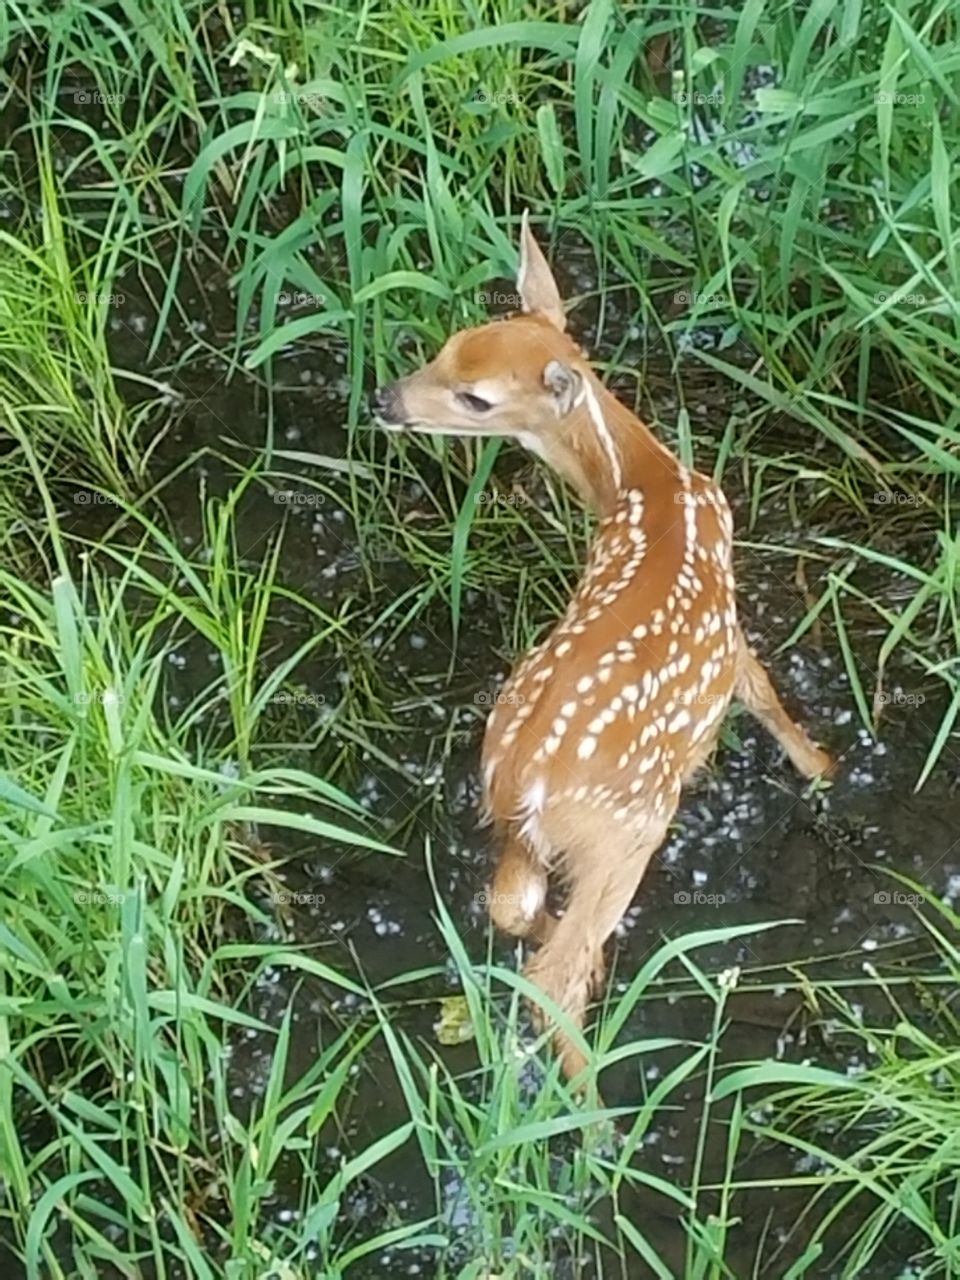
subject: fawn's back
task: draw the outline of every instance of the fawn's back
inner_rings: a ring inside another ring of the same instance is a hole
[[[503,825],[522,814],[528,836],[547,859],[562,850],[573,808],[588,822],[604,809],[619,823],[642,822],[672,809],[690,763],[708,749],[733,693],[739,650],[731,556],[731,521],[724,498],[710,481],[677,465],[664,475],[655,491],[627,490],[596,530],[586,570],[565,614],[546,640],[521,661],[491,713],[484,742],[483,763],[487,812]]]

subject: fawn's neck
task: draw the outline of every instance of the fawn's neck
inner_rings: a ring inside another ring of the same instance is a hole
[[[627,491],[639,490],[648,498],[661,493],[672,503],[674,492],[681,487],[682,465],[675,455],[653,435],[649,428],[610,392],[592,372],[587,372],[577,405],[566,420],[562,452],[546,454],[548,460],[573,486],[584,503],[602,516],[614,511]]]

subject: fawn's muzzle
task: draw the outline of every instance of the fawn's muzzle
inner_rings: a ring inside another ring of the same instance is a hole
[[[381,422],[387,425],[402,426],[405,421],[405,416],[402,398],[395,382],[378,387],[373,391],[370,402],[372,411]]]

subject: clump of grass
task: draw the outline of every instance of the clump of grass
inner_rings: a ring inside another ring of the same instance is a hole
[[[936,538],[936,554],[925,566],[912,563],[905,555],[825,536],[817,540],[822,546],[845,553],[842,567],[828,570],[823,590],[781,646],[787,649],[826,617],[833,625],[854,701],[867,732],[877,734],[886,705],[897,703],[917,708],[918,720],[928,695],[891,688],[890,670],[897,655],[927,679],[924,688],[943,684],[947,696],[938,723],[923,714],[922,725],[932,736],[932,742],[916,782],[917,791],[923,786],[950,743],[960,705],[960,683],[955,655],[960,647],[958,555],[957,540],[947,515],[947,526]],[[878,616],[887,628],[875,654],[864,655],[855,643],[853,625],[846,619],[842,605],[853,602],[869,615]],[[898,604],[890,603],[874,590],[857,582],[856,569],[882,567],[898,585]]]
[[[725,1076],[713,1092],[716,1101],[747,1093],[762,1104],[748,1108],[744,1131],[776,1143],[803,1171],[783,1178],[783,1186],[809,1186],[810,1197],[800,1223],[812,1251],[833,1258],[834,1274],[850,1278],[889,1268],[891,1240],[900,1240],[899,1257],[909,1254],[914,1269],[905,1268],[899,1275],[950,1276],[957,1268],[958,1171],[957,1127],[960,1116],[960,1075],[955,1047],[959,1026],[950,996],[960,975],[960,919],[952,909],[917,885],[897,876],[916,904],[916,913],[934,948],[934,963],[920,972],[915,968],[881,971],[871,963],[864,964],[872,992],[884,996],[888,1017],[874,1011],[868,1016],[850,993],[827,982],[816,988],[831,1034],[858,1066],[845,1075],[809,1065],[776,1063],[746,1066]]]
[[[714,976],[699,966],[694,954],[744,936],[740,927],[699,931],[660,945],[619,993],[609,995],[594,1030],[595,1046],[583,1094],[573,1097],[554,1056],[538,1057],[523,1026],[520,997],[539,994],[515,971],[473,961],[442,901],[438,901],[440,925],[462,993],[462,1019],[476,1043],[477,1067],[459,1072],[452,1070],[441,1047],[408,1034],[401,1002],[391,1000],[393,988],[423,983],[432,974],[400,975],[373,993],[382,1033],[412,1121],[421,1161],[436,1188],[437,1226],[450,1236],[450,1246],[439,1263],[438,1276],[470,1274],[502,1273],[516,1264],[538,1275],[566,1266],[589,1267],[599,1276],[619,1275],[641,1266],[662,1280],[677,1274],[678,1257],[685,1277],[723,1276],[738,1220],[733,1208],[742,1130],[740,1109],[717,1115],[710,1099],[719,1068],[728,1001],[740,975],[732,970]],[[644,1001],[655,995],[668,972],[671,983],[706,999],[703,1042],[660,1035],[624,1041],[623,1031]],[[672,1114],[691,1107],[691,1096],[700,1099],[696,1148],[680,1179],[646,1158],[648,1143],[660,1137]],[[596,1093],[597,1077],[613,1069],[631,1078],[631,1105],[607,1108]],[[722,1127],[727,1177],[719,1189],[707,1177],[705,1153]],[[659,1205],[653,1218],[637,1207]],[[676,1230],[664,1229],[665,1219],[673,1219]],[[759,923],[749,933],[771,928]]]
[[[473,962],[441,902],[440,923],[463,996],[462,1023],[475,1038],[478,1067],[454,1072],[446,1049],[408,1034],[403,1003],[392,999],[392,988],[429,981],[433,974],[401,975],[375,993],[375,1010],[411,1116],[422,1162],[436,1185],[438,1226],[451,1234],[451,1245],[436,1274],[454,1276],[467,1258],[496,1273],[519,1259],[533,1271],[554,1269],[577,1259],[603,1277],[641,1266],[658,1278],[743,1275],[744,1230],[773,1189],[785,1211],[751,1239],[755,1273],[802,1277],[880,1274],[950,1276],[956,1266],[957,1164],[957,1023],[948,994],[958,982],[960,920],[953,910],[904,879],[934,949],[928,959],[865,965],[865,978],[836,983],[795,971],[791,983],[805,998],[833,1052],[849,1064],[846,1072],[779,1057],[743,1065],[724,1058],[724,1038],[733,992],[765,990],[770,975],[712,974],[698,963],[695,953],[740,935],[722,928],[677,938],[656,949],[625,988],[608,996],[595,1027],[595,1072],[633,1068],[632,1105],[607,1110],[590,1093],[573,1104],[555,1061],[537,1062],[519,1016],[519,997],[530,992],[523,978],[494,964]],[[622,1042],[624,1027],[637,1021],[640,1004],[706,996],[702,1041],[660,1036]],[[675,1115],[696,1106],[699,1137],[679,1177],[645,1160],[645,1147]],[[752,1172],[757,1154],[777,1152],[775,1180]],[[870,1016],[859,1001],[866,992],[886,1000],[889,1017],[873,1001]],[[675,1234],[664,1225],[663,1206],[682,1228]]]
[[[337,332],[354,344],[355,367],[379,357],[383,338],[401,324],[431,338],[449,324],[452,300],[474,314],[483,309],[476,292],[513,262],[509,236],[493,214],[532,202],[593,244],[606,282],[627,277],[641,294],[648,355],[688,347],[695,333],[709,329],[725,351],[744,338],[763,359],[762,374],[705,351],[708,364],[820,432],[870,471],[888,448],[870,406],[871,372],[888,367],[896,385],[921,392],[930,417],[892,420],[921,458],[956,425],[947,351],[956,334],[956,273],[947,159],[960,112],[934,67],[953,56],[956,34],[950,22],[900,24],[879,4],[866,4],[852,26],[841,13],[810,13],[800,37],[793,15],[763,7],[704,24],[697,8],[685,3],[656,21],[604,0],[574,16],[546,0],[532,9],[513,0],[484,3],[471,17],[441,0],[406,7],[370,4],[360,20],[338,7],[295,14],[277,2],[237,25],[191,1],[165,5],[165,23],[135,3],[122,36],[98,21],[96,7],[80,3],[62,23],[45,14],[17,15],[8,37],[44,58],[49,87],[38,107],[43,123],[74,132],[85,146],[71,170],[81,190],[85,164],[108,165],[124,201],[144,182],[165,214],[172,210],[166,176],[183,171],[167,150],[173,137],[194,139],[181,197],[188,224],[179,230],[161,321],[171,316],[188,236],[223,228],[238,287],[238,345],[255,299],[260,300],[258,361],[313,332]],[[277,338],[277,296],[299,291],[310,310]],[[660,75],[642,56],[649,43],[668,39],[673,77]],[[97,109],[117,125],[117,137],[91,137]],[[82,73],[90,79],[83,101],[57,91],[75,86]],[[661,293],[681,312],[657,319]],[[164,86],[167,109],[151,114]]]
[[[24,218],[15,232],[0,230],[0,440],[14,447],[5,454],[6,484],[10,493],[14,475],[28,482],[29,463],[16,444],[18,424],[28,431],[35,453],[43,459],[43,472],[50,480],[67,480],[71,486],[100,485],[119,494],[132,495],[142,486],[149,458],[160,434],[142,429],[157,407],[151,398],[134,409],[123,400],[107,346],[107,321],[116,298],[115,262],[105,249],[85,253],[64,220],[48,142],[38,147],[37,218]],[[155,383],[136,370],[126,376],[156,390]]]
[[[361,990],[311,956],[248,940],[272,922],[258,900],[277,885],[277,860],[263,842],[285,831],[359,850],[390,852],[370,831],[363,811],[334,785],[304,771],[251,759],[255,712],[287,676],[284,663],[257,689],[251,683],[263,619],[278,589],[269,578],[252,578],[233,562],[228,518],[211,524],[210,557],[196,566],[177,553],[159,569],[170,545],[155,529],[137,549],[71,554],[37,465],[33,471],[45,504],[51,581],[32,583],[0,566],[3,744],[0,766],[0,889],[3,955],[0,1012],[0,1162],[7,1193],[0,1216],[4,1237],[24,1260],[30,1276],[64,1276],[112,1266],[125,1270],[146,1252],[160,1269],[179,1266],[198,1276],[210,1275],[219,1237],[249,1270],[270,1259],[270,1169],[295,1149],[311,1167],[320,1131],[362,1041],[345,1032],[291,1090],[284,1079],[291,1015],[278,1031],[247,1010],[247,994],[267,963],[353,991]],[[171,620],[219,649],[223,675],[204,685],[180,715],[164,710]],[[242,1115],[230,1088],[226,1045],[244,1028],[277,1038],[273,1071],[262,1109]],[[240,715],[232,735],[210,713],[224,697]],[[334,1201],[354,1176],[345,1168],[319,1196]],[[324,1229],[333,1240],[335,1214]]]

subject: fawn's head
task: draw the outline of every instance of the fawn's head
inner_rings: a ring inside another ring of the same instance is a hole
[[[566,320],[557,284],[523,214],[517,286],[523,313],[459,332],[449,339],[435,359],[414,373],[375,390],[372,402],[379,424],[389,429],[425,433],[512,437],[576,481],[578,466],[567,454],[577,451],[575,421],[592,393],[589,380],[599,387],[578,347],[566,333]]]

